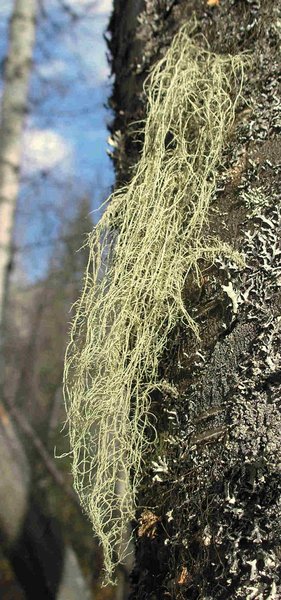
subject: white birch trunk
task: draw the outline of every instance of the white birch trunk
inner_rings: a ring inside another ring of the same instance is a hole
[[[3,332],[9,270],[12,257],[12,237],[19,186],[19,179],[23,128],[27,107],[28,87],[32,61],[32,55],[35,37],[37,5],[37,0],[15,0],[14,8],[10,23],[9,34],[9,49],[5,67],[3,92],[0,122],[0,338],[0,349],[3,343]]]

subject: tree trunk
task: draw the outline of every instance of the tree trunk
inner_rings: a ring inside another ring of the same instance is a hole
[[[0,128],[0,327],[1,339],[3,339],[4,316],[8,281],[12,258],[12,237],[19,186],[19,179],[22,139],[22,135],[27,106],[28,87],[31,70],[33,49],[35,36],[37,5],[37,0],[16,0],[10,23],[10,29],[9,33],[10,41],[8,53],[5,66]]]
[[[23,524],[28,506],[30,477],[29,467],[23,446],[5,409],[3,402],[4,372],[4,332],[8,282],[12,256],[12,238],[15,214],[19,185],[19,175],[22,133],[27,106],[28,83],[31,69],[31,63],[35,34],[35,23],[37,4],[37,0],[16,0],[10,24],[10,44],[5,66],[0,125],[0,452],[1,456],[0,517],[1,530],[4,535],[9,547],[15,542]],[[12,591],[9,586],[9,592],[20,598],[22,594]],[[2,582],[1,577],[1,589],[4,594]]]
[[[178,398],[163,396],[153,399],[152,409],[157,417],[158,438],[157,447],[144,456],[143,481],[138,500],[139,508],[135,525],[136,561],[132,576],[132,599],[146,600],[154,598],[227,599],[279,598],[281,594],[280,573],[280,411],[280,288],[280,199],[278,195],[280,152],[280,114],[278,110],[278,62],[280,42],[279,1],[225,0],[148,0],[131,3],[127,0],[115,0],[113,16],[110,23],[112,64],[116,79],[111,103],[115,114],[112,132],[117,179],[121,184],[130,177],[130,167],[138,159],[139,145],[134,143],[138,136],[129,125],[144,118],[146,109],[141,87],[150,67],[165,51],[179,27],[196,13],[196,33],[204,34],[212,51],[222,54],[250,51],[252,63],[247,67],[242,102],[238,111],[234,129],[226,147],[220,170],[219,183],[209,215],[209,227],[213,233],[243,253],[246,267],[239,269],[228,261],[221,259],[204,271],[200,290],[190,282],[184,294],[186,302],[200,328],[200,344],[180,326],[171,338],[161,366],[163,376],[177,386]]]

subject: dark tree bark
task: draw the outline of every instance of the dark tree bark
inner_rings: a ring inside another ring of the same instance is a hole
[[[118,182],[125,182],[129,176],[129,168],[137,159],[140,145],[134,143],[137,136],[130,124],[145,117],[145,101],[141,87],[149,68],[165,51],[178,28],[195,13],[198,32],[203,32],[212,51],[231,54],[247,50],[251,53],[253,63],[247,68],[243,102],[239,109],[234,130],[225,150],[223,162],[220,166],[220,183],[211,209],[209,226],[214,233],[244,253],[247,267],[239,270],[233,265],[219,261],[204,273],[202,286],[186,293],[186,302],[200,326],[201,341],[198,345],[188,333],[179,327],[174,333],[160,367],[164,376],[178,386],[178,399],[166,397],[154,398],[152,406],[158,421],[158,447],[146,455],[136,525],[136,563],[132,575],[132,599],[172,598],[211,599],[279,598],[281,594],[280,575],[280,411],[280,289],[277,284],[280,273],[280,199],[278,195],[279,166],[281,159],[278,117],[278,55],[280,44],[280,1],[239,0],[211,2],[206,0],[150,0],[142,1],[116,0],[110,25],[112,65],[116,77],[112,101],[115,114],[112,133],[116,148],[114,156]],[[159,456],[166,466],[162,471],[154,468]]]

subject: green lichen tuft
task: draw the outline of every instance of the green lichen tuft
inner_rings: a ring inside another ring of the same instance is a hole
[[[147,109],[142,153],[129,184],[113,193],[106,211],[88,240],[90,254],[82,295],[77,304],[65,364],[65,396],[73,461],[74,484],[83,505],[103,546],[107,582],[112,580],[115,565],[124,559],[128,548],[124,536],[128,522],[134,517],[136,496],[141,475],[142,457],[148,442],[146,433],[150,418],[150,393],[166,384],[159,379],[158,366],[170,333],[179,321],[183,321],[193,334],[198,335],[198,326],[184,306],[182,294],[188,274],[192,273],[195,279],[199,280],[199,260],[212,261],[218,253],[234,254],[218,240],[207,239],[203,234],[210,202],[216,186],[216,174],[226,137],[233,123],[243,75],[243,58],[214,55],[189,38],[189,29],[186,25],[176,35],[164,58],[157,63],[146,81]]]

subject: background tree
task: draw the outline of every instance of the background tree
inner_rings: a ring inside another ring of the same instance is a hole
[[[3,338],[3,323],[9,271],[12,258],[12,240],[16,206],[19,188],[19,178],[23,128],[27,107],[28,89],[32,63],[32,56],[35,39],[36,18],[37,10],[37,0],[17,0],[14,5],[14,9],[10,23],[10,44],[5,65],[4,80],[4,86],[1,107],[0,134],[0,231],[0,314],[1,336]]]
[[[3,406],[3,393],[5,381],[4,360],[4,340],[6,311],[8,303],[8,287],[12,256],[12,244],[15,213],[19,187],[19,175],[23,128],[27,105],[28,86],[30,76],[35,35],[37,2],[32,0],[25,1],[17,0],[14,5],[14,9],[10,24],[10,44],[4,72],[4,85],[1,105],[0,128],[0,395],[1,417],[0,445],[1,453],[1,501],[5,506],[5,511],[1,518],[2,530],[9,544],[14,543],[28,505],[28,493],[30,478],[29,466],[22,445],[10,420]],[[22,592],[11,576],[13,592],[21,597]],[[12,444],[13,451],[10,450]]]

